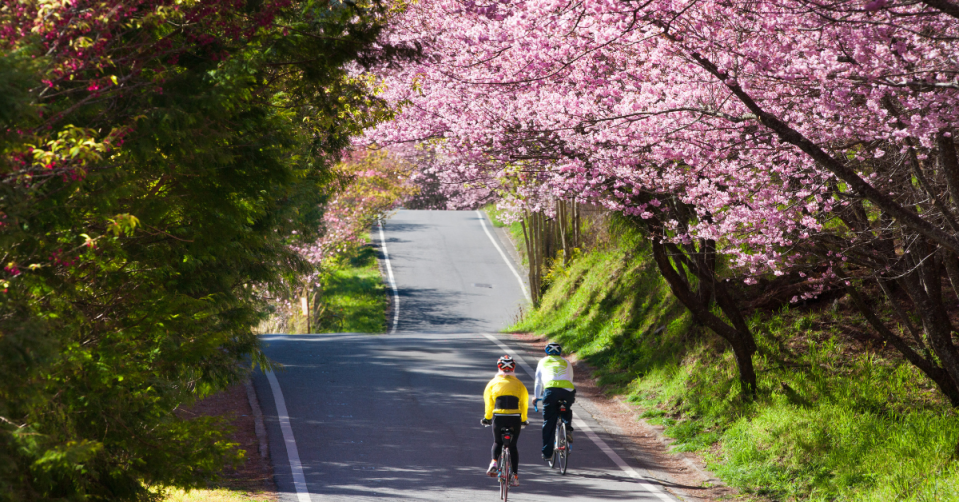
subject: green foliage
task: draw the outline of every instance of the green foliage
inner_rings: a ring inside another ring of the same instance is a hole
[[[760,350],[756,360],[760,392],[754,403],[741,402],[732,355],[715,335],[694,325],[661,280],[643,238],[627,228],[616,227],[617,245],[590,252],[574,260],[564,274],[558,274],[539,307],[511,329],[543,333],[598,369],[599,380],[612,392],[626,394],[648,422],[664,426],[677,451],[699,451],[722,480],[743,490],[781,500],[918,501],[959,499],[959,465],[955,451],[959,421],[932,385],[913,366],[896,358],[895,352],[865,347],[835,331],[816,331],[815,326],[839,324],[843,310],[785,311],[750,319]]]
[[[283,22],[291,34],[263,28],[210,52],[187,48],[162,79],[162,90],[147,80],[98,100],[67,93],[43,101],[30,90],[45,88],[36,67],[42,63],[11,52],[0,56],[0,152],[5,163],[0,178],[0,249],[5,267],[0,297],[0,501],[41,500],[153,500],[159,496],[145,486],[201,487],[237,455],[215,418],[181,419],[176,409],[245,378],[252,364],[268,365],[251,328],[264,318],[266,307],[255,290],[312,270],[289,246],[317,239],[332,165],[352,134],[389,113],[379,108],[366,83],[355,81],[342,68],[374,40],[380,26],[355,4],[319,7],[308,2],[293,2],[306,10]],[[71,170],[45,177],[10,174],[24,157],[27,163],[70,160]],[[177,39],[167,25],[145,23],[130,40]],[[31,137],[7,128],[36,126],[41,109],[46,115],[67,114]],[[263,6],[253,1],[240,18]],[[317,32],[344,34],[336,37],[314,36]]]

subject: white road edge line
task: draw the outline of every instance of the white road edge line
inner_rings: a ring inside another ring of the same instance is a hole
[[[391,266],[383,229],[382,220],[377,220],[382,249],[388,274],[389,283],[393,293],[393,310],[394,316],[392,325],[388,334],[395,334],[398,325],[399,307],[399,303],[398,292]]]
[[[307,488],[305,477],[290,423],[288,412],[283,395],[278,382],[273,372],[265,372],[268,379],[272,390],[277,410],[277,414],[279,421],[291,468],[294,485],[297,493],[298,502],[311,502],[311,498]]]
[[[481,222],[481,225],[494,246],[501,256],[518,281],[520,285],[524,295],[528,301],[532,301],[530,295],[522,278],[513,265],[511,261],[500,247],[497,241],[485,224],[485,218],[483,214],[480,210],[476,210]]]
[[[658,485],[643,477],[625,462],[604,440],[598,436],[580,416],[574,410],[574,417],[577,421],[577,430],[582,430],[591,441],[602,451],[628,476],[641,482],[641,486],[661,500],[668,502],[676,501],[662,490]],[[512,356],[528,375],[535,378],[535,372],[522,357],[493,335],[488,333],[482,334],[506,353],[514,352]]]

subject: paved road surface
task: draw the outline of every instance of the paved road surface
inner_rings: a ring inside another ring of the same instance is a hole
[[[286,439],[269,379],[261,373],[254,380],[266,420],[277,484],[284,502],[398,500],[437,501],[498,500],[495,481],[483,475],[490,458],[491,431],[481,426],[483,388],[495,371],[495,361],[509,340],[493,333],[509,324],[525,301],[520,285],[483,229],[477,212],[401,211],[383,225],[386,243],[398,290],[400,310],[396,335],[264,335],[268,355],[287,369],[274,374],[289,416]],[[574,422],[578,430],[568,475],[562,478],[539,459],[539,414],[530,413],[533,424],[519,436],[521,486],[511,491],[511,501],[675,500],[644,479],[634,477],[645,473],[591,417],[580,409]],[[290,454],[294,443],[303,475],[298,487]],[[520,378],[532,390],[531,376],[520,370]],[[602,448],[610,451],[625,466],[619,466]],[[590,428],[594,441],[584,433]]]

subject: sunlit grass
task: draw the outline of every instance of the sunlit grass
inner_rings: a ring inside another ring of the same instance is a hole
[[[522,225],[519,221],[515,221],[509,224],[505,223],[500,219],[504,217],[504,213],[498,210],[494,204],[490,204],[483,208],[491,220],[494,227],[500,228],[505,227],[512,238],[519,246],[518,252],[524,265],[527,263],[526,251],[523,248],[525,241]]]
[[[177,489],[169,492],[163,502],[272,502],[274,499],[264,494],[252,494],[242,491],[232,490],[224,488],[218,488],[216,489],[199,489],[187,491]]]
[[[343,258],[323,274],[323,292],[322,302],[323,308],[314,331],[320,333],[348,332],[365,333],[383,333],[386,328],[386,318],[387,300],[385,288],[380,272],[375,250],[370,244],[359,248],[353,255]]]

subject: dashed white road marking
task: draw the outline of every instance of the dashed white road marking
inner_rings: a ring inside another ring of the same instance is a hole
[[[277,415],[286,448],[291,469],[298,502],[311,502],[311,498],[309,494],[296,443],[293,434],[284,398],[278,382],[273,372],[270,371],[265,373],[269,381],[272,391],[277,410]]]
[[[399,303],[398,292],[391,266],[383,229],[382,220],[378,220],[379,235],[381,241],[381,245],[388,274],[388,280],[393,293],[393,322],[389,332],[389,334],[395,334],[398,325],[399,309]]]
[[[477,213],[480,219],[481,225],[486,234],[489,238],[500,255],[518,281],[525,297],[526,297],[527,301],[531,301],[531,297],[521,276],[514,267],[511,261],[500,247],[497,241],[486,225],[485,218],[483,214],[480,210],[476,210]]]
[[[574,418],[577,422],[576,428],[583,431],[590,440],[604,453],[628,476],[639,481],[643,488],[664,502],[672,502],[676,501],[656,484],[643,477],[625,462],[603,439],[599,437],[579,415],[574,411]],[[493,335],[488,333],[482,334],[506,353],[513,353],[512,357],[523,369],[529,376],[535,378],[535,371],[517,352],[512,350],[505,344]]]

